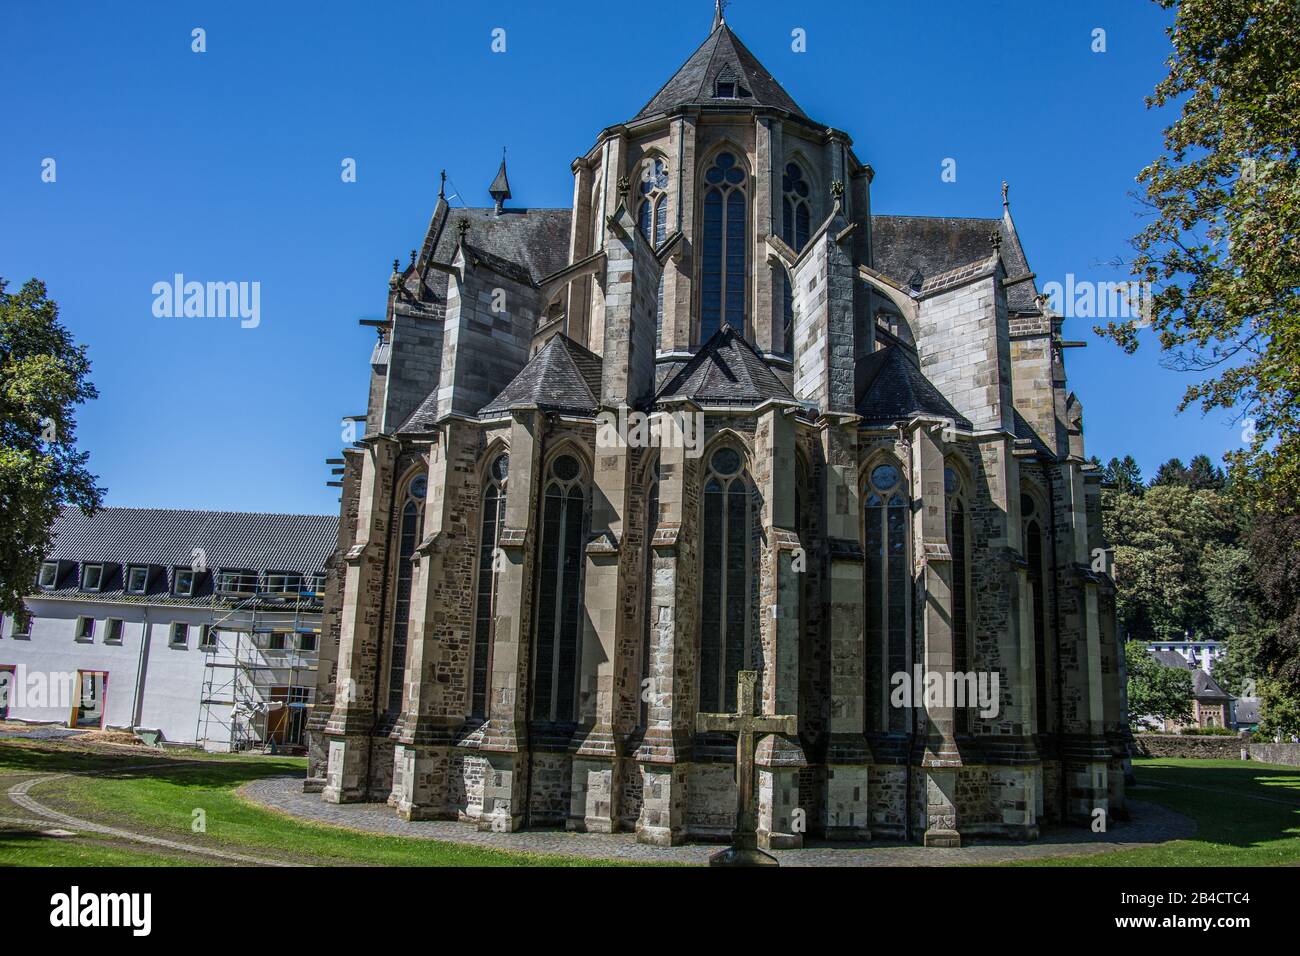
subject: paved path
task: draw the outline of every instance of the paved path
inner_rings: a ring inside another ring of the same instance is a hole
[[[214,858],[227,862],[246,865],[275,866],[296,866],[296,864],[244,855],[210,847],[200,846],[143,834],[86,820],[46,807],[29,794],[33,787],[72,775],[62,773],[34,777],[11,786],[7,792],[8,799],[18,807],[46,821],[54,821],[74,831],[85,831],[165,849]],[[142,771],[152,769],[156,764],[137,767],[115,768],[115,772],[130,770]]]
[[[638,863],[704,863],[719,846],[698,844],[667,848],[638,844],[633,834],[578,834],[555,830],[537,830],[514,833],[481,832],[470,825],[452,821],[404,821],[383,803],[335,805],[323,802],[318,794],[303,793],[301,777],[270,777],[248,783],[236,792],[248,801],[306,820],[371,833],[444,841],[510,851],[553,854]],[[1064,828],[1049,830],[1042,840],[1032,843],[978,843],[957,849],[924,848],[915,845],[883,842],[854,846],[827,844],[796,850],[778,850],[773,853],[784,866],[978,865],[1055,857],[1093,854],[1150,846],[1192,836],[1196,828],[1193,820],[1154,804],[1128,800],[1132,821],[1112,825],[1109,834],[1095,834],[1086,829]]]

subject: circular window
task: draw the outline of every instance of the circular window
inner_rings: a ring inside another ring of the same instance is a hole
[[[944,468],[944,481],[945,489],[948,494],[955,494],[959,488],[959,480],[955,471],[951,468]]]
[[[423,475],[419,475],[412,479],[409,488],[409,496],[419,499],[425,499],[427,491],[427,477]]]
[[[871,482],[874,487],[882,491],[887,491],[895,487],[901,478],[898,468],[892,465],[879,465],[871,471]]]
[[[711,466],[714,472],[723,476],[730,476],[739,471],[741,464],[741,457],[733,448],[721,448],[711,458]]]
[[[491,467],[491,473],[493,478],[500,482],[504,482],[508,476],[509,462],[509,454],[502,454],[496,458]]]
[[[579,466],[577,460],[573,457],[569,455],[560,455],[554,462],[552,466],[552,471],[555,477],[563,481],[570,481],[577,477],[579,473]]]

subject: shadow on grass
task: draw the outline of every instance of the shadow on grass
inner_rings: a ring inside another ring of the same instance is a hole
[[[278,757],[216,757],[196,751],[192,753],[176,752],[164,753],[145,747],[116,751],[71,749],[67,744],[53,745],[11,740],[0,743],[0,772],[51,773],[66,773],[126,779],[147,778],[181,785],[214,788],[235,787],[252,780],[304,773],[305,765],[301,759]]]
[[[1135,760],[1134,770],[1137,786],[1130,791],[1134,798],[1158,803],[1194,818],[1198,825],[1196,840],[1219,845],[1246,848],[1297,840],[1300,836],[1300,768],[1288,768],[1242,761]]]

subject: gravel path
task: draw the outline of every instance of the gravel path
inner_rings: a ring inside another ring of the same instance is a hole
[[[322,801],[319,794],[303,793],[301,777],[271,777],[248,783],[236,792],[247,801],[309,821],[372,833],[444,841],[510,851],[553,854],[638,863],[705,863],[718,845],[696,844],[667,848],[637,844],[634,833],[580,834],[554,830],[536,830],[513,833],[481,832],[471,825],[450,821],[404,821],[383,803],[334,805]],[[778,850],[773,853],[784,866],[980,865],[1055,857],[1095,854],[1150,846],[1192,836],[1197,828],[1192,820],[1158,805],[1129,799],[1128,804],[1132,819],[1098,835],[1081,828],[1053,828],[1035,843],[977,843],[957,849],[924,848],[916,845],[883,842],[854,846],[831,844],[815,845],[799,850]]]

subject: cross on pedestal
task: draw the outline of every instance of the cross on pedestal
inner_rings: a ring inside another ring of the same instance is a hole
[[[738,789],[736,826],[732,836],[732,845],[710,857],[710,866],[735,866],[778,865],[776,859],[757,848],[757,816],[754,795],[754,760],[756,739],[769,734],[794,735],[797,731],[797,717],[790,715],[754,715],[754,692],[757,676],[756,671],[740,671],[737,675],[737,714],[697,713],[697,731],[734,733],[737,737],[736,778]]]

